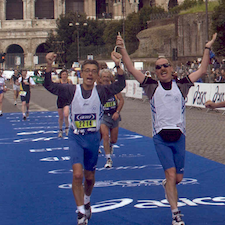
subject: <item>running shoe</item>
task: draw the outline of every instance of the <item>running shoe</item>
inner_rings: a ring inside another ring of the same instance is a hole
[[[172,225],[185,225],[185,224],[181,217],[184,215],[180,213],[182,212],[179,211],[177,212],[173,215],[173,218]]]
[[[69,128],[67,127],[66,126],[65,131],[66,136],[68,136],[69,132]]]
[[[98,153],[101,154],[102,152],[100,148],[99,147]]]
[[[165,193],[165,197],[168,202],[169,202],[167,197],[166,190],[165,185],[166,187],[166,180],[165,178],[162,182],[162,186],[163,186]]]
[[[87,225],[88,224],[88,220],[85,214],[83,214],[80,212],[78,212],[77,225]]]
[[[90,219],[92,215],[91,209],[91,205],[90,202],[84,205],[85,209],[85,214],[87,219],[90,220]]]
[[[104,167],[107,168],[111,168],[113,163],[111,158],[108,158],[106,163]]]
[[[23,120],[25,121],[26,120],[26,116],[23,116]]]
[[[62,138],[63,136],[63,131],[61,130],[59,130],[58,135],[59,138]]]
[[[114,151],[114,147],[111,143],[110,145],[110,154],[112,155]]]

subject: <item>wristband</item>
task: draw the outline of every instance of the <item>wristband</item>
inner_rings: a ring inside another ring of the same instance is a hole
[[[211,50],[211,48],[207,47],[204,48],[207,49]]]
[[[121,113],[119,111],[115,111],[119,114]]]

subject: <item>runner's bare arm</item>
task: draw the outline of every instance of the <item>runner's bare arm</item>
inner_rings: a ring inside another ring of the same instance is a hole
[[[210,51],[211,47],[215,41],[217,36],[217,33],[215,33],[212,38],[208,43],[206,43],[203,56],[202,61],[200,68],[196,71],[190,74],[189,77],[189,78],[192,82],[192,83],[196,81],[203,75],[207,73],[207,68],[209,63],[209,59]]]
[[[51,52],[47,54],[46,57],[47,66],[46,69],[46,73],[49,72],[53,71],[52,70],[52,67],[53,63],[55,60],[57,56],[54,52]]]
[[[122,56],[123,61],[125,65],[128,70],[136,79],[139,83],[142,83],[144,81],[145,77],[145,75],[140,71],[134,68],[133,64],[126,50],[124,43],[124,41],[120,35],[117,35],[116,45],[120,48],[120,52]]]
[[[225,101],[216,103],[211,101],[212,100],[208,100],[207,102],[206,100],[205,107],[208,108],[212,109],[225,107]]]

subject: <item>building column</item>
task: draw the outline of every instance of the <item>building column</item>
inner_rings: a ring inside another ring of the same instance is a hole
[[[62,14],[65,14],[65,0],[54,0],[54,19],[60,18],[58,17]]]
[[[5,20],[6,18],[6,0],[0,0],[0,20]]]
[[[29,6],[30,10],[29,9],[30,13],[30,19],[35,19],[35,1],[37,0],[32,0],[29,2]]]
[[[28,19],[27,12],[27,0],[22,0],[23,2],[23,20],[24,20]]]
[[[85,0],[84,3],[84,11],[87,15],[88,18],[91,18],[96,19],[96,1],[94,0]]]

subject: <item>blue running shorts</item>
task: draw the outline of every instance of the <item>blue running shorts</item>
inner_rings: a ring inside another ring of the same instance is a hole
[[[178,141],[172,142],[165,142],[159,134],[158,134],[153,137],[153,139],[154,143],[157,154],[160,161],[163,167],[164,171],[170,168],[175,167],[178,174],[183,174],[184,172],[185,152],[185,135],[183,134],[181,134],[181,136]]]
[[[84,135],[80,134],[79,135],[75,134],[74,134],[72,129],[70,129],[69,132],[68,136],[69,144],[70,160],[72,165],[78,163],[82,164],[85,170],[92,171],[96,169],[98,158],[98,153],[100,142],[100,132],[89,133]]]

